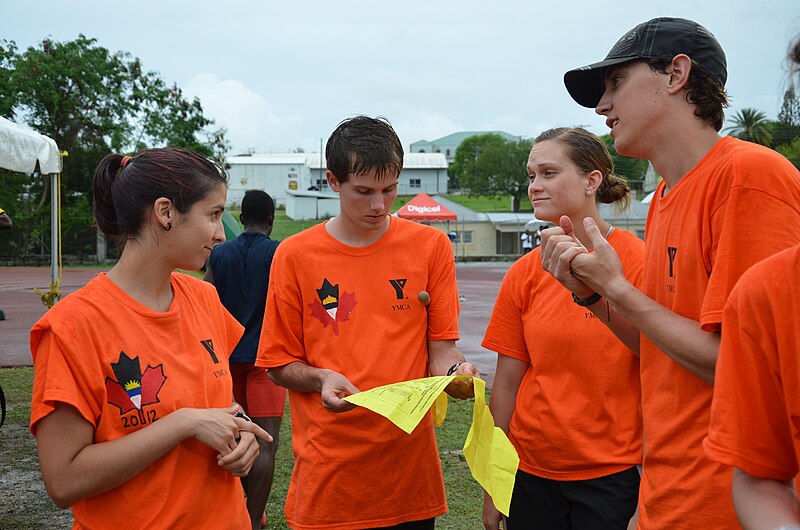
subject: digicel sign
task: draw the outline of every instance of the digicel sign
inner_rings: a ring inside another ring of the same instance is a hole
[[[422,213],[441,212],[441,205],[431,206],[419,206],[411,204],[407,204],[407,208],[409,212]]]

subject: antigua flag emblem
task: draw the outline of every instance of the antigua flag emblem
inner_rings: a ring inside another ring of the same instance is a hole
[[[318,319],[325,327],[331,326],[334,335],[339,336],[339,323],[348,321],[353,310],[357,304],[354,293],[344,292],[340,295],[339,285],[333,285],[325,278],[320,289],[316,290],[318,298],[308,305],[311,311],[311,315]]]
[[[148,365],[143,374],[141,370],[138,356],[132,359],[122,350],[118,363],[112,363],[111,367],[116,377],[116,381],[107,376],[105,383],[108,403],[120,408],[120,414],[124,414],[134,409],[141,410],[143,406],[159,402],[158,394],[167,379],[163,373],[163,364],[155,367]]]

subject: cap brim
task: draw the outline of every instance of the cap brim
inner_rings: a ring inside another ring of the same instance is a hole
[[[605,68],[638,59],[637,55],[628,57],[619,57],[611,59],[607,59],[596,63],[571,70],[565,73],[564,78],[565,85],[570,95],[576,102],[582,106],[590,108],[595,108],[600,101],[605,90],[604,81]]]

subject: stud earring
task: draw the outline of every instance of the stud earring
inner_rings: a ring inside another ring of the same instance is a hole
[[[172,227],[172,225],[171,221],[169,221],[166,228],[163,229],[166,231],[170,231]]]

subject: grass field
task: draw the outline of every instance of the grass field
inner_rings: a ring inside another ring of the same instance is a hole
[[[46,495],[38,471],[35,441],[28,431],[33,368],[0,368],[0,383],[5,393],[8,404],[6,423],[0,430],[0,492],[0,528],[25,530],[43,528],[58,529],[71,527],[71,517],[68,512],[57,509]],[[473,402],[450,399],[447,418],[437,433],[450,513],[438,518],[436,527],[449,530],[471,530],[481,527],[482,489],[472,478],[461,451],[470,424]],[[283,502],[287,494],[292,465],[290,420],[288,406],[282,425],[273,487],[267,509],[268,529],[286,529],[283,513]]]
[[[511,196],[479,196],[457,195],[442,195],[446,198],[458,204],[479,212],[511,212]],[[295,221],[287,217],[284,210],[277,210],[275,214],[275,220],[271,239],[281,240],[323,221],[315,220]],[[395,212],[411,200],[415,196],[398,196],[390,212]],[[530,203],[526,200],[521,203],[520,212],[532,212]],[[230,212],[238,221],[240,211],[231,208]]]

